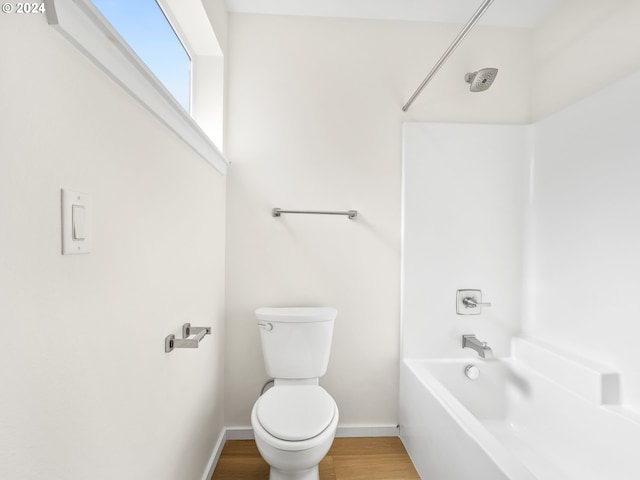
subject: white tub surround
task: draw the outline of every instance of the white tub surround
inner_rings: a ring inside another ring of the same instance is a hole
[[[530,127],[525,125],[504,125],[404,123],[404,132],[403,166],[402,345],[403,357],[422,358],[468,356],[460,347],[462,334],[474,334],[491,348],[495,356],[509,356],[510,338],[520,330],[522,261],[523,213],[526,200],[530,137]],[[491,302],[491,306],[482,308],[480,315],[459,315],[456,310],[456,292],[461,289],[482,289],[482,301]]]
[[[640,329],[632,299],[637,296],[640,265],[640,216],[636,213],[640,200],[640,145],[638,141],[640,96],[640,72],[636,72],[589,97],[537,123],[534,127],[534,158],[531,175],[531,198],[526,215],[529,221],[524,267],[525,293],[522,315],[524,332],[602,363],[613,365],[623,377],[622,402],[640,410],[640,377],[638,373],[637,339]]]
[[[524,337],[514,337],[512,341],[512,355],[517,361],[541,374],[589,402],[596,405],[615,405],[620,403],[620,375],[612,369],[585,357],[564,351],[560,348],[532,338]]]

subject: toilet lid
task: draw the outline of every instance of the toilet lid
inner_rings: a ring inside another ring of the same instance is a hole
[[[264,429],[276,438],[289,441],[298,441],[310,439],[322,433],[333,420],[335,413],[335,403],[330,395],[321,386],[278,386],[270,389],[259,399],[256,412],[257,418]]]

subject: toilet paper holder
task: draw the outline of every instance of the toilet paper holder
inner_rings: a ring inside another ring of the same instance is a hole
[[[171,334],[165,337],[165,352],[167,353],[171,352],[175,348],[199,348],[199,342],[203,339],[205,335],[211,335],[211,327],[194,327],[189,323],[185,323],[182,328],[182,339],[176,339],[175,335]]]

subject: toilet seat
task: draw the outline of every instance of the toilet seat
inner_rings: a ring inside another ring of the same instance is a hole
[[[336,412],[336,406],[334,400],[322,387],[315,385],[299,385],[295,386],[277,386],[270,389],[256,401],[256,416],[260,424],[270,435],[281,440],[290,441],[301,441],[313,438],[320,434],[331,424]]]

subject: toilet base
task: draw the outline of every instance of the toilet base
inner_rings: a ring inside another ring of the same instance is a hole
[[[298,471],[285,471],[272,467],[270,469],[270,475],[269,480],[319,480],[319,469],[317,465],[309,469]]]
[[[257,408],[260,398],[254,405],[251,414],[251,424],[253,428],[256,445],[262,457],[270,466],[270,480],[319,480],[319,465],[330,449],[334,439],[339,419],[339,413],[334,401],[334,415],[329,424],[320,434],[306,440],[288,441],[273,436],[264,429],[257,416]],[[294,388],[311,388],[299,386]]]

